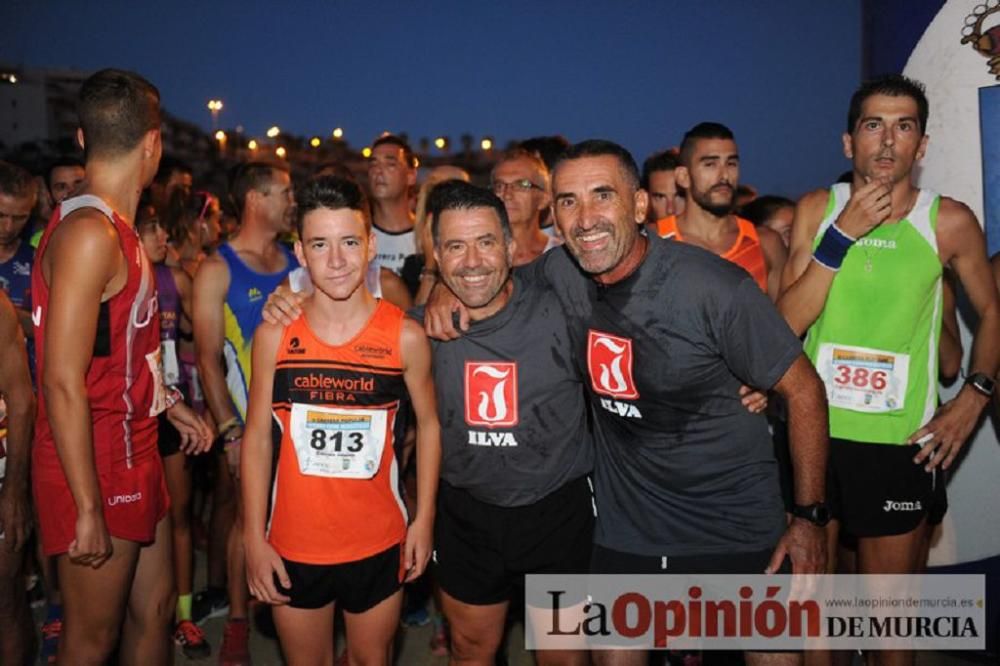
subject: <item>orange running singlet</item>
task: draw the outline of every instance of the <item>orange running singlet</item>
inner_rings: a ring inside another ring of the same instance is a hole
[[[408,518],[401,494],[396,444],[402,444],[407,397],[399,348],[404,312],[381,299],[368,323],[350,342],[334,347],[323,342],[313,333],[304,314],[285,329],[277,354],[272,403],[273,414],[281,429],[277,468],[272,487],[272,507],[268,529],[269,542],[283,558],[304,564],[335,564],[358,561],[404,541]]]
[[[737,217],[738,230],[738,236],[734,244],[724,253],[718,256],[740,266],[748,272],[763,291],[767,294],[768,278],[768,270],[757,232],[753,224],[748,220]],[[663,238],[672,238],[681,242],[685,242],[677,225],[676,216],[668,216],[657,221],[657,234]]]

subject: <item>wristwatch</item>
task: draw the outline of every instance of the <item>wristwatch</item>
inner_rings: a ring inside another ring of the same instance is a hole
[[[824,526],[830,521],[831,517],[830,511],[828,507],[825,503],[816,503],[808,505],[793,505],[791,512],[793,516],[805,519],[820,527]]]
[[[990,397],[993,395],[996,383],[994,379],[983,373],[974,373],[965,378],[965,384],[969,385],[976,391],[985,396]]]

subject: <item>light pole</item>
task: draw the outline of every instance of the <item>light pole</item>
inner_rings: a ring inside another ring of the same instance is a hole
[[[223,102],[220,100],[214,99],[208,101],[207,108],[210,110],[212,118],[212,127],[213,131],[217,129],[218,114],[223,108]]]

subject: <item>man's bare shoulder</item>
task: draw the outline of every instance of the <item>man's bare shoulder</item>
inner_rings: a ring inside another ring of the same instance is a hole
[[[939,231],[944,227],[949,231],[959,230],[970,225],[974,225],[977,229],[980,228],[978,221],[974,213],[966,204],[953,198],[942,195],[939,200],[937,221]]]
[[[756,232],[760,241],[768,250],[773,249],[778,245],[783,245],[782,240],[780,235],[770,228],[763,226],[756,227]]]
[[[83,208],[71,213],[58,223],[49,240],[49,247],[56,248],[64,245],[75,248],[79,245],[79,250],[92,250],[109,251],[119,247],[118,235],[110,220],[101,212],[92,208]]]
[[[218,286],[220,280],[224,282],[228,288],[229,274],[228,264],[216,250],[200,262],[194,280],[194,286],[196,290],[203,290],[209,287]]]
[[[817,224],[821,219],[829,202],[830,192],[829,188],[820,188],[811,191],[802,196],[798,201],[796,207],[796,219],[800,218],[798,213],[813,214],[808,217],[817,217]]]

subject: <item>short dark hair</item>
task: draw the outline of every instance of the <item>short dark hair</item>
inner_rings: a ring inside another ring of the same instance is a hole
[[[0,161],[0,194],[17,198],[26,197],[35,197],[37,193],[36,181],[29,171],[17,165],[4,161]]]
[[[271,185],[276,171],[291,173],[286,165],[275,162],[254,161],[240,165],[236,170],[231,186],[231,196],[238,215],[243,214],[247,196],[250,191],[264,192]]]
[[[795,208],[795,202],[789,199],[775,195],[764,195],[757,198],[743,206],[738,212],[739,216],[746,219],[751,222],[756,226],[760,226],[769,220],[780,210],[784,208]]]
[[[394,145],[402,149],[404,154],[404,159],[410,168],[415,168],[417,165],[416,157],[407,141],[398,135],[390,134],[384,134],[374,141],[372,145],[373,150],[377,147],[385,144]]]
[[[558,161],[560,156],[570,147],[570,142],[564,137],[560,135],[553,135],[549,136],[540,136],[527,139],[519,143],[518,147],[538,155],[545,163],[550,172],[553,171],[555,165]]]
[[[876,95],[885,95],[895,97],[908,96],[916,102],[918,109],[918,119],[922,136],[926,132],[927,122],[929,114],[929,104],[925,91],[925,86],[918,81],[899,74],[889,74],[865,81],[853,94],[850,102],[847,120],[847,134],[853,133],[861,115],[863,103],[870,97]]]
[[[438,184],[430,191],[427,202],[427,209],[431,217],[431,228],[433,240],[436,247],[439,243],[440,213],[451,210],[465,210],[487,208],[494,210],[500,222],[505,241],[511,241],[512,235],[509,220],[505,206],[500,198],[491,191],[457,179],[451,179]]]
[[[313,176],[318,177],[322,175],[328,175],[337,176],[349,180],[356,181],[355,177],[348,167],[341,162],[335,161],[326,161],[317,165],[313,171]]]
[[[652,173],[668,171],[673,171],[679,166],[678,151],[675,149],[669,149],[651,154],[643,163],[642,171],[641,184],[644,189],[648,189],[649,185],[649,178]]]
[[[164,155],[160,161],[157,172],[154,178],[154,182],[165,184],[173,173],[178,172],[193,175],[193,171],[190,165],[180,159],[170,156]]]
[[[163,223],[160,218],[155,207],[151,204],[140,204],[137,209],[134,226],[137,232],[141,234],[146,226],[158,224],[162,227]]]
[[[48,164],[45,173],[45,179],[46,185],[51,191],[52,181],[52,174],[55,169],[60,168],[65,168],[69,167],[85,169],[84,163],[79,159],[73,156],[67,155],[63,155],[58,157]]]
[[[115,157],[133,149],[148,131],[159,129],[161,121],[159,92],[153,84],[133,72],[115,69],[104,69],[88,77],[81,86],[78,99],[78,114],[85,141],[85,152],[87,156]]]
[[[182,188],[178,188],[173,191],[161,212],[161,216],[158,221],[167,233],[170,241],[174,243],[182,243],[190,236],[206,203],[207,193],[201,192],[194,193]]]
[[[680,146],[680,151],[679,160],[682,165],[690,166],[690,161],[694,148],[696,142],[703,139],[712,139],[735,140],[733,132],[726,126],[720,123],[714,122],[701,122],[690,129],[685,133]]]
[[[587,157],[595,157],[610,156],[616,158],[623,175],[634,189],[638,189],[640,185],[639,171],[635,161],[630,152],[620,145],[610,141],[597,139],[592,139],[580,142],[569,147],[556,162],[553,171],[553,180],[557,170],[564,162]]]
[[[307,213],[320,209],[338,210],[348,209],[360,212],[364,221],[366,232],[371,232],[372,227],[367,199],[363,191],[356,181],[338,176],[321,176],[310,179],[296,194],[297,209],[296,214],[296,230],[301,240],[304,218]]]

